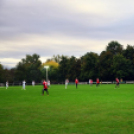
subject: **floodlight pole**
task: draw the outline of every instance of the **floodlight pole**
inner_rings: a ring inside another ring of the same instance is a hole
[[[48,69],[46,69],[46,81],[48,81]]]
[[[44,66],[44,67],[46,70],[46,81],[48,81],[48,72],[49,66]]]

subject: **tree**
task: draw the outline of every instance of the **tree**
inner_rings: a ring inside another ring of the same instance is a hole
[[[127,63],[129,65],[127,69],[130,69],[128,70],[129,73],[128,73],[127,79],[131,80],[134,79],[134,69],[133,68],[134,68],[134,46],[131,46],[131,45],[127,45],[126,49],[123,51],[123,55],[127,59],[127,62],[129,62]],[[129,64],[128,63],[129,63]]]
[[[48,61],[47,61],[41,65],[43,69],[44,67],[45,66],[49,66],[54,68],[58,68],[59,64],[56,62],[52,60]]]
[[[112,63],[113,65],[113,54],[109,51],[104,51],[100,54],[99,58],[99,62],[98,69],[99,67],[100,76],[102,80],[107,80],[105,81],[109,80],[113,80],[114,77],[113,76]]]
[[[123,55],[126,59],[130,59],[134,65],[134,46],[127,45],[127,48],[123,51]]]
[[[108,44],[107,48],[106,46],[106,51],[110,51],[113,55],[120,54],[121,54],[123,50],[123,46],[116,41],[112,41],[109,43]]]
[[[3,82],[4,82],[4,69],[2,64],[0,64],[0,83]]]
[[[125,58],[122,54],[118,54],[114,56],[113,59],[113,72],[115,77],[123,78],[126,79],[129,74],[131,70],[130,69],[130,61]]]
[[[67,56],[63,56],[62,54],[61,60],[59,64],[58,74],[59,78],[59,80],[63,82],[65,79],[66,77],[67,79],[68,72],[68,68],[69,58]]]
[[[53,56],[51,60],[55,61],[56,63],[60,63],[60,62],[62,58],[62,56],[58,55],[53,55]]]
[[[90,78],[95,80],[98,76],[101,80],[112,80],[116,77],[122,78],[130,80],[134,79],[134,46],[129,45],[128,44],[126,50],[125,48],[124,50],[122,45],[116,41],[111,41],[108,45],[105,50],[101,52],[100,56],[97,54],[93,52],[89,52],[79,58],[77,58],[73,56],[70,57],[62,55],[62,56],[58,55],[54,56],[46,61],[45,63],[41,64],[41,61],[39,60],[40,56],[36,54],[30,55],[26,55],[26,57],[24,58],[17,64],[15,69],[4,69],[2,65],[0,63],[0,82],[5,82],[7,79],[12,82],[15,81],[21,81],[25,79],[28,82],[32,82],[30,81],[34,80],[38,82],[46,76],[46,71],[44,68],[45,64],[50,66],[48,73],[49,79],[53,82],[62,82],[62,84],[67,77],[70,81],[75,81],[73,80],[77,77],[80,81],[88,81]]]
[[[77,78],[80,78],[81,80],[80,74],[81,76],[81,58],[77,58],[76,61],[76,65],[75,69]]]
[[[76,77],[79,77],[80,72],[78,72],[78,68],[77,64],[78,66],[76,57],[72,56],[70,59],[69,57],[68,66],[67,76],[66,76],[69,80],[70,81],[74,81]]]
[[[16,67],[16,80],[21,81],[25,79],[27,82],[31,82],[32,80],[39,81],[41,80],[41,73],[40,69],[39,69],[41,65],[41,61],[39,60],[40,56],[36,54],[31,55],[33,56],[29,55],[26,55],[26,56],[25,60],[24,57],[21,61],[21,62],[18,63]]]
[[[96,79],[96,77],[99,77],[99,74],[97,66],[98,62],[98,60],[99,56],[95,53],[91,52],[90,53],[86,53],[85,55],[81,57],[81,79],[85,81],[85,80],[87,81],[90,79],[88,78]]]

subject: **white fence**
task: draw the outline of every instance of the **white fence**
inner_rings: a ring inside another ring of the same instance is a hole
[[[114,84],[117,82],[113,81],[104,81],[100,82],[100,84]],[[134,81],[127,81],[129,80],[121,82],[119,83],[121,84],[134,84]],[[22,85],[21,81],[20,83],[9,83],[9,86],[22,86]],[[90,83],[88,82],[79,82],[79,84],[85,84],[85,85]],[[0,83],[0,87],[2,87],[6,85],[6,83]],[[75,84],[75,82],[69,82],[70,86],[72,84]],[[35,83],[35,85],[42,85],[42,83]],[[50,83],[53,84],[64,84],[64,82],[62,83]],[[32,83],[26,83],[26,85],[32,85]],[[96,84],[96,82],[93,82],[93,84]]]
[[[128,83],[132,84],[133,83],[134,85],[134,81],[126,81],[126,84],[130,84]]]

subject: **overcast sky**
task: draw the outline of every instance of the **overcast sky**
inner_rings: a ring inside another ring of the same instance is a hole
[[[39,55],[42,62],[44,62],[55,54],[79,57],[91,51],[100,54],[101,51],[105,50],[105,49],[109,42],[116,40],[126,48],[127,44],[134,45],[134,0],[0,0],[0,63],[5,66],[10,67],[15,67],[19,61],[23,58],[25,58],[27,54],[31,55],[35,53]]]

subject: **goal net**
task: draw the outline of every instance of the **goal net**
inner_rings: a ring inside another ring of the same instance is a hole
[[[0,88],[3,88],[4,87],[4,83],[0,83]]]

